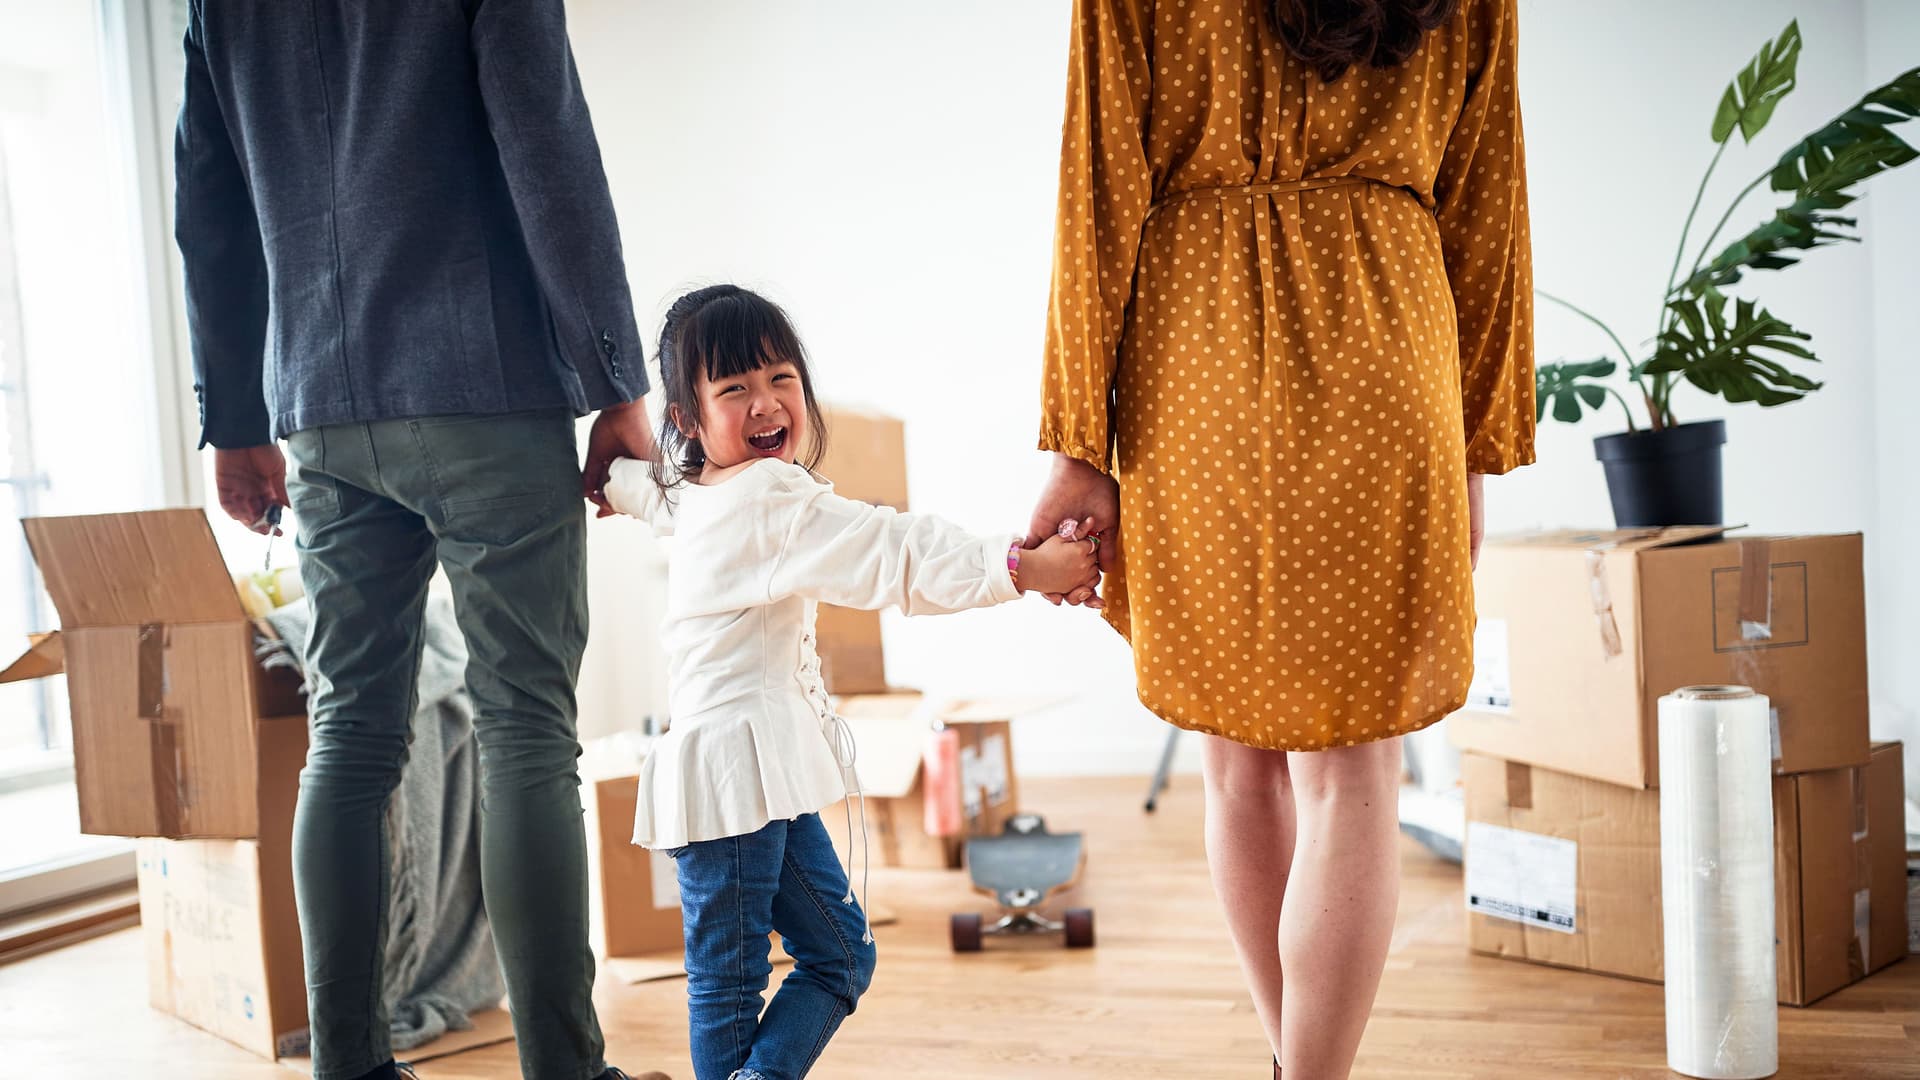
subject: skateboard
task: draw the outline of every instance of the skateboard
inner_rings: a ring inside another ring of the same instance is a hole
[[[1044,902],[1076,884],[1086,861],[1081,833],[1050,834],[1040,816],[1022,813],[1008,821],[1001,836],[972,838],[966,842],[966,862],[975,891],[994,897],[1002,915],[996,922],[985,926],[979,913],[952,914],[950,924],[952,947],[957,952],[980,952],[984,936],[1006,934],[1063,933],[1068,948],[1091,948],[1095,942],[1092,910],[1085,908],[1067,909],[1061,922],[1049,919],[1039,910]]]

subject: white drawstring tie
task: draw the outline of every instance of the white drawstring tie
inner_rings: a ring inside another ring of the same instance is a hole
[[[861,897],[869,897],[870,851],[868,820],[863,793],[856,770],[857,744],[848,721],[829,708],[828,714],[832,729],[831,740],[836,760],[843,772],[843,778],[848,788],[848,798],[845,803],[848,844],[847,870],[848,890],[841,902],[851,904],[857,902],[853,887],[852,802],[859,801],[861,841]],[[863,917],[863,944],[874,944],[867,902],[863,898],[858,905]]]

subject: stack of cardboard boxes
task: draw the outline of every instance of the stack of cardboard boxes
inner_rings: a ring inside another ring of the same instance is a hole
[[[1466,886],[1471,948],[1484,953],[1657,981],[1663,973],[1659,807],[1658,700],[1683,685],[1740,684],[1767,696],[1771,706],[1779,1001],[1804,1006],[1907,954],[1901,745],[1869,742],[1861,536],[1727,537],[1708,527],[1654,531],[1538,534],[1487,544],[1477,577],[1476,680],[1468,707],[1450,720],[1452,739],[1462,748],[1467,820]]]

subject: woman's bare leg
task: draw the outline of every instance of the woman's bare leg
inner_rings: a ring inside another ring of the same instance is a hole
[[[1351,1070],[1373,1003],[1388,952],[1399,891],[1397,793],[1403,753],[1399,738],[1357,746],[1287,755],[1296,824],[1292,871],[1278,930],[1279,958],[1286,972],[1278,1057],[1287,1075],[1315,1080],[1342,1080]]]
[[[1294,803],[1289,787],[1288,756],[1284,751],[1258,749],[1208,734],[1202,751],[1206,791],[1205,837],[1210,869],[1258,1016],[1277,1055],[1281,1043],[1283,988],[1281,956],[1278,946],[1282,907],[1295,847]]]

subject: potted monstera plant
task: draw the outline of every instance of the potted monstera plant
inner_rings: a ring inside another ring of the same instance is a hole
[[[1621,527],[1722,523],[1721,448],[1725,441],[1724,420],[1681,422],[1674,409],[1673,392],[1683,381],[1729,402],[1774,407],[1797,401],[1822,386],[1804,371],[1817,360],[1809,336],[1756,301],[1728,294],[1751,271],[1776,271],[1795,265],[1806,250],[1859,239],[1856,219],[1843,214],[1865,180],[1915,159],[1917,152],[1890,129],[1920,114],[1920,67],[1904,72],[1795,144],[1737,194],[1683,269],[1683,261],[1706,188],[1737,131],[1749,145],[1794,86],[1802,41],[1796,19],[1729,83],[1714,114],[1711,135],[1716,147],[1681,231],[1661,306],[1657,332],[1644,354],[1636,354],[1605,322],[1566,299],[1541,290],[1541,298],[1569,309],[1603,329],[1618,353],[1589,360],[1541,365],[1536,372],[1538,416],[1571,423],[1616,401],[1626,414],[1627,431],[1595,438],[1596,455],[1604,465],[1616,522]],[[1724,247],[1714,247],[1735,210],[1762,184],[1791,200],[1765,221]],[[1623,371],[1625,387],[1644,407],[1645,424],[1639,422],[1618,377]]]

